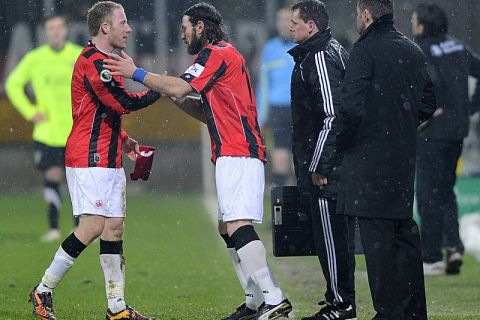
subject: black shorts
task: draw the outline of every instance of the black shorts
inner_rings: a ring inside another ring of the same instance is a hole
[[[273,137],[274,143],[274,148],[280,148],[291,149],[292,141],[292,130],[291,107],[277,107],[273,106],[270,111],[269,124]]]
[[[38,142],[34,142],[34,163],[37,168],[42,171],[46,171],[48,169],[52,167],[65,167],[65,147],[52,147],[42,143]]]

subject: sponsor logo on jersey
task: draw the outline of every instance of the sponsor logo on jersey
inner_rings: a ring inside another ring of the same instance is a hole
[[[101,71],[100,74],[101,81],[106,82],[110,82],[112,80],[112,76],[110,72],[110,70],[105,69]]]
[[[205,68],[201,65],[197,63],[195,63],[188,68],[185,73],[187,73],[195,77],[199,77]]]

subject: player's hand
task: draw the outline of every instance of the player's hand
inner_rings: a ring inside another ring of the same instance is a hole
[[[137,67],[134,63],[132,58],[123,51],[121,51],[120,55],[112,53],[108,53],[109,59],[103,59],[103,67],[111,70],[111,75],[120,75],[127,78],[132,78],[132,76]]]
[[[322,186],[327,185],[328,181],[327,177],[324,176],[318,173],[314,173],[316,172],[312,173],[312,181],[315,186]]]
[[[140,154],[140,151],[139,146],[137,141],[131,138],[129,138],[124,141],[122,146],[123,150],[124,153],[133,161],[135,161],[137,157],[137,154]]]
[[[31,120],[32,123],[36,124],[40,122],[46,121],[47,119],[47,118],[44,113],[40,112],[36,112],[33,116]]]

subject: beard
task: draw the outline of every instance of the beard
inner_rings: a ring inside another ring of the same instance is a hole
[[[357,24],[357,31],[359,35],[361,35],[365,32],[366,28],[364,24],[362,22],[361,24]]]
[[[187,46],[187,51],[190,55],[194,55],[198,53],[203,49],[204,44],[203,37],[204,39],[203,33],[201,37],[198,37],[196,33],[193,33],[191,42]]]

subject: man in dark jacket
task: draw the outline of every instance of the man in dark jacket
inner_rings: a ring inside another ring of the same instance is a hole
[[[420,237],[417,225],[412,218],[413,208],[416,143],[418,124],[428,119],[436,109],[433,85],[428,76],[425,57],[419,47],[395,29],[393,22],[393,0],[357,0],[357,27],[361,36],[352,49],[346,70],[340,111],[341,129],[336,142],[344,155],[341,182],[338,199],[338,212],[358,218],[367,267],[368,278],[374,306],[377,313],[374,319],[427,319]]]
[[[460,42],[447,36],[448,26],[447,14],[438,6],[433,4],[420,4],[412,15],[412,28],[415,39],[423,51],[427,59],[429,73],[435,87],[438,108],[433,117],[421,129],[418,136],[417,169],[417,205],[421,220],[421,233],[423,252],[424,275],[459,274],[464,248],[459,235],[458,211],[454,187],[456,179],[456,166],[462,150],[463,139],[467,136],[469,127],[470,104],[468,92],[468,75],[480,78],[480,60],[475,56]],[[446,247],[446,261],[443,260],[442,245]]]
[[[294,35],[294,40],[298,45],[289,51],[295,62],[291,83],[291,97],[293,132],[293,151],[295,171],[300,192],[311,201],[313,230],[316,250],[327,284],[324,307],[314,315],[302,319],[356,319],[354,299],[354,258],[353,251],[349,244],[349,228],[353,234],[353,224],[349,224],[349,217],[335,214],[336,204],[338,172],[342,160],[336,150],[337,121],[336,117],[340,102],[341,89],[348,53],[332,36],[328,25],[329,17],[324,4],[317,0],[304,0],[292,6],[292,31]]]

